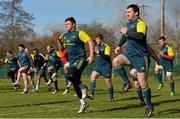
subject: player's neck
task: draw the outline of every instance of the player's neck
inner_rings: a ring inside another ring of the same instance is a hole
[[[135,16],[130,20],[128,21],[133,21],[139,18],[137,17],[139,16]]]

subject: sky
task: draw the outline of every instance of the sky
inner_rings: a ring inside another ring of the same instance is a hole
[[[160,0],[23,0],[22,4],[21,4],[25,11],[26,11],[34,15],[35,19],[33,22],[35,25],[34,30],[39,34],[45,34],[49,32],[49,31],[56,30],[64,28],[64,20],[68,17],[73,16],[76,20],[78,25],[79,24],[88,24],[95,20],[109,26],[114,26],[117,22],[121,22],[123,17],[124,17],[126,8],[128,4],[134,3],[139,5],[140,6],[145,5],[145,12],[148,12],[148,15],[144,17],[148,17],[149,21],[160,18]],[[155,17],[150,17],[152,16],[157,16]]]

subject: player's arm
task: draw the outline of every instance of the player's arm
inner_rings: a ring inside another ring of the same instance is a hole
[[[150,53],[150,56],[156,61],[158,65],[160,64],[160,60],[158,56],[152,48],[148,45],[147,44],[147,49]]]
[[[92,64],[94,57],[94,44],[93,40],[89,37],[90,36],[85,33],[86,32],[80,31],[79,33],[79,37],[82,42],[83,40],[83,42],[88,44],[90,53],[88,59],[88,64]]]
[[[127,37],[128,37],[133,40],[137,42],[142,42],[140,43],[144,42],[145,36],[146,38],[146,33],[147,29],[146,25],[143,21],[139,21],[137,24],[136,28],[136,32],[132,32],[128,31],[126,33]]]
[[[33,67],[33,60],[32,56],[28,53],[26,53],[30,61],[30,66]]]
[[[62,41],[63,39],[64,34],[62,34],[59,32],[57,32],[55,36],[56,40],[57,40],[58,48],[59,50],[63,50],[64,49]]]
[[[168,60],[173,60],[174,59],[174,55],[173,50],[171,47],[168,47],[167,55],[163,53],[161,54],[160,55],[164,58]]]
[[[48,54],[45,54],[47,55],[43,58],[45,58],[43,66],[40,68],[43,68],[47,66],[48,62]]]
[[[118,45],[120,48],[126,41],[127,40],[125,35],[122,35],[121,39]]]
[[[126,41],[127,40],[125,35],[123,34],[120,41],[118,45],[115,49],[115,51],[114,49],[115,54],[119,54],[120,52],[120,48]]]

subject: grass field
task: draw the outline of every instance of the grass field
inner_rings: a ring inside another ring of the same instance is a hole
[[[92,101],[87,99],[90,106],[84,114],[77,114],[80,104],[76,97],[73,96],[74,94],[72,87],[70,93],[66,95],[62,95],[63,89],[65,84],[64,80],[60,80],[59,83],[60,90],[57,94],[53,94],[47,91],[46,87],[43,81],[42,82],[41,89],[39,93],[34,93],[30,92],[29,94],[25,95],[20,94],[20,91],[22,91],[22,87],[18,92],[14,92],[12,89],[10,80],[1,80],[0,85],[0,118],[10,118],[14,117],[19,118],[36,118],[40,117],[45,118],[87,118],[100,118],[98,117],[105,118],[130,118],[134,117],[139,118],[144,117],[144,113],[145,107],[138,107],[137,105],[139,101],[137,97],[134,89],[125,94],[120,94],[119,92],[122,85],[122,81],[117,77],[113,79],[114,88],[115,92],[114,91],[115,102],[111,103],[108,102],[108,96],[107,89],[105,85],[104,81],[101,77],[97,82],[97,87],[95,95],[95,99]],[[152,100],[155,110],[152,117],[157,118],[162,117],[166,118],[175,117],[180,117],[180,87],[179,89],[180,82],[180,78],[175,77],[175,84],[176,96],[172,97],[169,96],[170,92],[169,93],[169,88],[168,81],[164,81],[165,87],[161,90],[157,90],[157,84],[154,79],[150,76],[150,86],[152,90]],[[89,86],[89,77],[83,78],[83,80]]]

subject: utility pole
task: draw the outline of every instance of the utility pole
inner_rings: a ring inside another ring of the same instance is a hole
[[[138,7],[141,9],[140,13],[141,11],[141,15],[143,19],[144,19],[146,15],[145,14],[145,7],[150,7],[148,6],[143,4],[140,6]]]
[[[164,36],[165,34],[165,1],[163,0],[161,0],[161,36]]]

